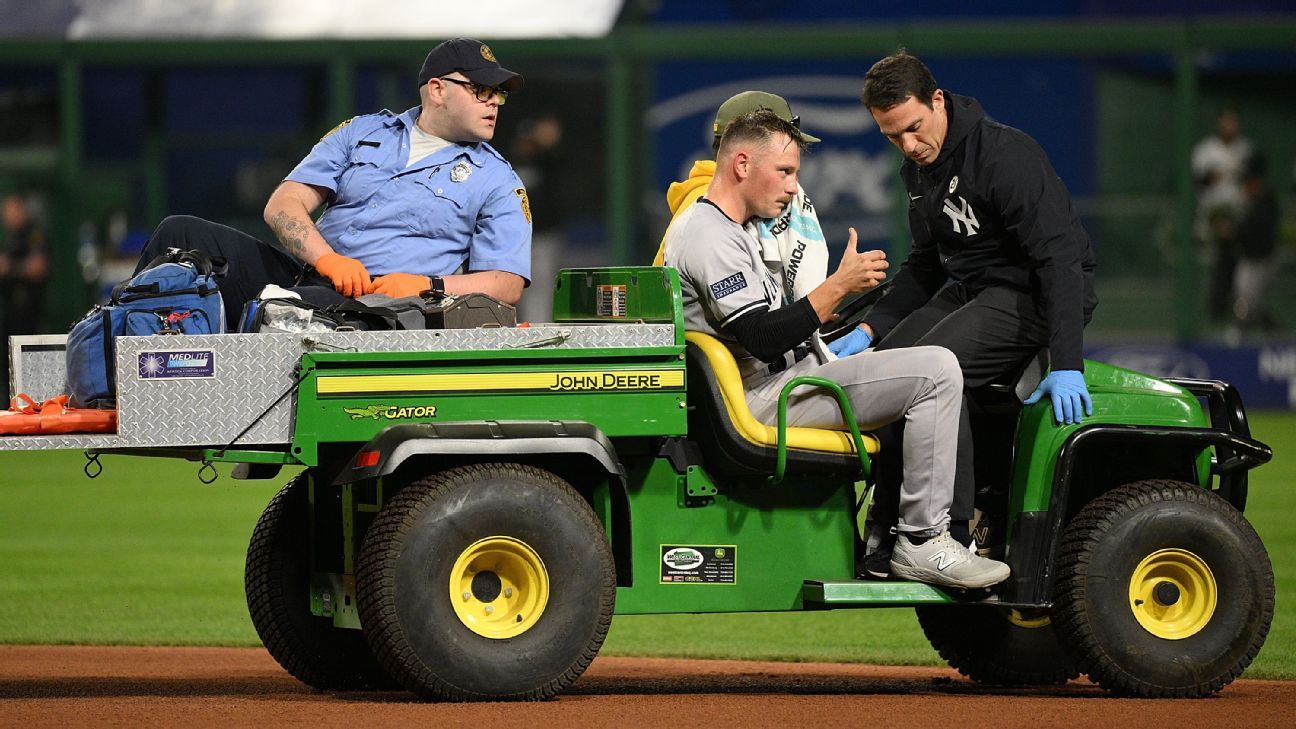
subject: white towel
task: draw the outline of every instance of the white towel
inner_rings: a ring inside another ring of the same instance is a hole
[[[761,247],[762,259],[769,263],[781,262],[784,289],[791,302],[803,298],[825,281],[827,275],[828,251],[825,238],[813,205],[799,184],[797,195],[777,218],[757,220],[754,224],[754,232]],[[821,363],[834,360],[817,331],[812,338]]]

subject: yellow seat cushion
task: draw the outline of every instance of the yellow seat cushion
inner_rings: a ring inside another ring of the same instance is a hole
[[[746,402],[740,374],[734,358],[726,345],[711,335],[691,331],[686,333],[686,341],[697,346],[707,359],[715,375],[730,419],[738,433],[751,442],[761,446],[778,447],[777,428],[760,422],[752,414]],[[788,448],[837,454],[852,454],[856,453],[850,433],[838,430],[798,427],[788,427],[786,431]],[[865,433],[863,439],[866,451],[871,454],[878,452],[879,442],[875,436]]]

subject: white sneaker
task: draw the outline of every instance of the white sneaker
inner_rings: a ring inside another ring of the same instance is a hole
[[[928,539],[921,544],[913,544],[906,535],[897,539],[892,554],[890,565],[892,576],[935,585],[963,589],[982,588],[1007,580],[1011,569],[1004,563],[979,556],[953,538],[947,529],[939,535]]]

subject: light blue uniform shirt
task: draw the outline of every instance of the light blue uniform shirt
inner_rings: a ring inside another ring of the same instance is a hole
[[[328,207],[316,226],[335,252],[361,261],[372,276],[401,272],[426,275],[455,274],[465,262],[468,272],[498,270],[517,274],[530,282],[531,216],[524,186],[507,161],[487,143],[452,144],[408,167],[410,134],[420,107],[415,107],[398,116],[389,111],[355,117],[322,138],[286,179],[331,190]]]

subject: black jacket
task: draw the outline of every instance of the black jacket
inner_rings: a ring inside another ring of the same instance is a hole
[[[1095,263],[1092,244],[1070,202],[1069,194],[1038,143],[1025,133],[989,119],[975,99],[945,92],[948,128],[943,148],[934,163],[922,168],[907,158],[900,171],[910,200],[908,213],[913,243],[909,257],[895,277],[891,290],[865,318],[879,340],[907,315],[923,305],[950,280],[963,283],[973,295],[989,287],[1002,286],[1033,293],[1041,314],[1049,324],[1051,368],[1082,370],[1082,330],[1097,302],[1093,287]]]
[[[1236,237],[1242,257],[1263,259],[1273,255],[1276,248],[1277,236],[1280,224],[1280,212],[1274,192],[1267,187],[1252,198],[1240,217],[1236,229]]]

